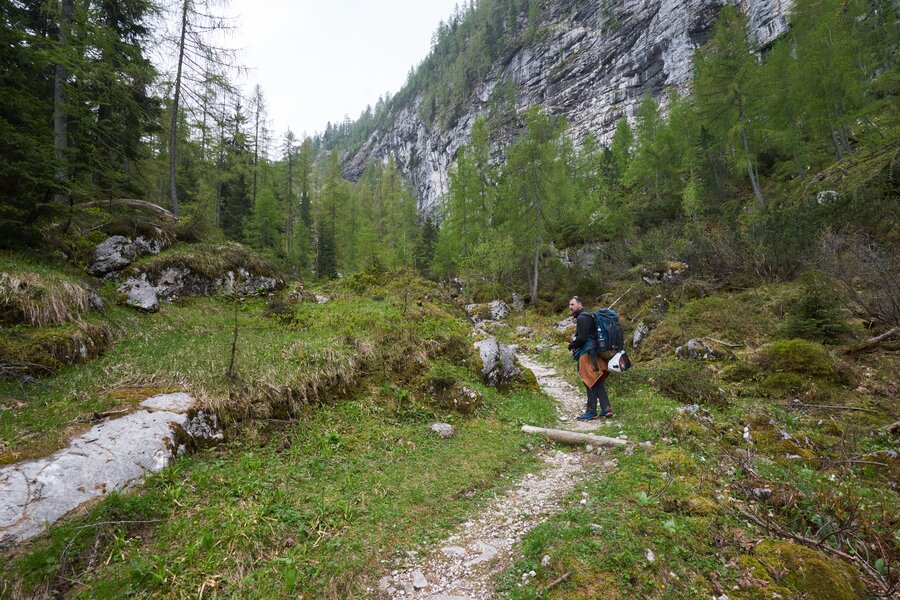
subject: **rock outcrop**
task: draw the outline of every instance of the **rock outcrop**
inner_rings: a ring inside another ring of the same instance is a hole
[[[483,380],[490,386],[501,388],[510,386],[522,372],[516,365],[516,359],[515,348],[499,341],[492,336],[475,343],[475,347],[478,349],[483,366],[481,373]]]
[[[202,411],[193,411],[194,399],[185,392],[155,396],[143,401],[133,413],[95,426],[88,432],[74,439],[69,446],[46,458],[18,463],[0,468],[0,549],[41,534],[47,524],[51,524],[86,503],[113,491],[127,489],[139,483],[146,473],[159,471],[168,466],[175,456],[200,441],[222,439],[216,420]]]
[[[171,301],[180,296],[191,296],[220,294],[243,297],[268,293],[277,290],[280,281],[273,277],[253,274],[242,268],[235,271],[228,271],[220,277],[212,278],[187,268],[174,268],[170,267],[151,275],[137,272],[119,285],[118,290],[125,304],[150,312],[159,311],[159,300]],[[317,303],[325,302],[327,298],[316,296]]]
[[[111,236],[96,246],[93,259],[87,268],[88,272],[99,277],[103,277],[121,270],[128,266],[137,258],[144,255],[157,254],[170,245],[167,239],[160,230],[160,237],[153,238],[140,236],[133,239],[118,235]]]
[[[579,145],[590,132],[601,142],[608,142],[620,117],[632,117],[644,93],[650,93],[665,101],[664,90],[674,87],[686,92],[692,72],[692,52],[706,41],[713,22],[726,0],[611,0],[604,2],[565,0],[541,4],[534,41],[511,49],[500,57],[479,81],[474,83],[466,113],[445,128],[427,125],[420,116],[421,96],[394,110],[388,125],[378,129],[351,155],[343,157],[344,174],[355,181],[370,163],[392,157],[417,190],[420,212],[432,212],[448,188],[448,172],[459,146],[466,143],[476,117],[486,113],[495,91],[513,83],[516,112],[543,104],[551,113],[566,117],[570,135]],[[732,0],[747,14],[752,34],[758,47],[768,47],[787,27],[786,16],[791,6],[790,0]],[[496,134],[495,159],[502,155],[503,147],[512,141],[520,122],[504,124]]]

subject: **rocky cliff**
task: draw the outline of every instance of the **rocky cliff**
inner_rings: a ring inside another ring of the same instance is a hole
[[[433,212],[448,187],[448,172],[459,146],[466,142],[476,116],[486,113],[493,93],[502,85],[513,85],[516,112],[538,104],[567,119],[570,136],[579,144],[589,132],[602,143],[608,140],[621,116],[632,116],[645,91],[658,96],[673,85],[685,91],[690,80],[692,52],[705,41],[724,0],[561,0],[541,3],[538,26],[541,34],[532,42],[504,54],[471,93],[467,112],[447,127],[425,125],[419,114],[420,97],[395,111],[390,127],[376,130],[359,149],[343,158],[345,176],[355,180],[370,162],[393,157],[416,188],[421,212]],[[747,14],[757,45],[766,47],[785,30],[790,0],[737,0],[741,9]],[[496,135],[498,155],[514,137],[517,124],[513,119]]]

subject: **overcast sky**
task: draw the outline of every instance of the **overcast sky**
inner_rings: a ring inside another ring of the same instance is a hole
[[[227,12],[236,17],[237,30],[229,43],[242,50],[240,62],[249,68],[245,88],[248,93],[257,82],[262,88],[267,102],[272,132],[279,138],[289,126],[298,135],[323,131],[327,121],[340,122],[346,113],[355,120],[368,104],[374,106],[379,96],[387,92],[396,93],[405,81],[410,67],[418,64],[429,51],[432,34],[441,19],[447,20],[458,0],[231,0]]]

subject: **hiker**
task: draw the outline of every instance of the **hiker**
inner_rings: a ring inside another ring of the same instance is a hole
[[[576,332],[573,341],[567,346],[577,361],[579,374],[587,389],[587,404],[585,413],[575,418],[581,421],[593,420],[601,416],[610,418],[614,416],[604,384],[605,380],[609,373],[606,362],[594,351],[595,347],[594,339],[595,325],[593,316],[585,310],[582,298],[578,296],[573,296],[568,303],[570,312],[576,323]],[[601,412],[597,414],[598,402],[600,406]]]

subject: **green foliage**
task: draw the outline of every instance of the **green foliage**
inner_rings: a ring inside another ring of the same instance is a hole
[[[800,296],[796,299],[782,328],[785,337],[800,338],[827,343],[835,343],[845,336],[851,329],[847,321],[847,312],[840,296],[835,291],[835,286],[821,276],[811,273],[804,278]]]
[[[712,380],[709,373],[704,365],[698,361],[683,360],[669,360],[657,365],[652,372],[653,384],[664,394],[673,399],[686,404],[697,403],[707,405],[717,405],[723,402],[722,394]]]
[[[822,377],[835,377],[834,362],[823,347],[819,344],[801,339],[791,339],[789,340],[777,340],[765,346],[761,349],[757,359],[759,365],[770,371],[794,373]]]

